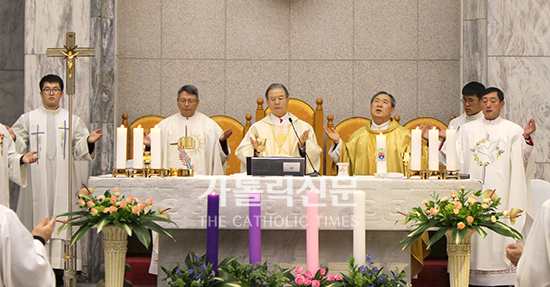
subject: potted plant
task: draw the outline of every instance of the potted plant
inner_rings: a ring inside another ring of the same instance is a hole
[[[156,211],[152,210],[153,201],[150,197],[144,202],[131,196],[126,197],[122,195],[118,189],[114,189],[112,195],[108,189],[103,195],[97,196],[93,195],[94,188],[85,187],[77,192],[78,198],[77,204],[82,210],[75,212],[69,212],[58,215],[58,217],[66,216],[70,218],[66,221],[60,221],[64,224],[59,227],[58,232],[69,226],[78,226],[79,228],[72,236],[70,243],[74,244],[88,231],[93,227],[97,227],[97,232],[104,232],[105,278],[106,286],[123,286],[125,260],[127,247],[127,236],[136,235],[140,242],[148,248],[151,242],[150,230],[173,238],[169,232],[154,221],[167,222],[172,222],[168,213],[168,209]]]
[[[185,259],[185,268],[178,262],[176,267],[170,271],[161,266],[161,270],[168,276],[163,280],[167,281],[167,284],[172,287],[181,287],[185,286],[202,287],[239,286],[237,285],[231,285],[225,284],[222,278],[216,276],[211,263],[207,263],[206,259],[206,255],[199,257],[194,252],[190,251]]]
[[[404,280],[406,274],[404,270],[397,273],[391,270],[391,276],[382,272],[383,268],[379,268],[375,266],[372,256],[368,255],[366,257],[366,265],[359,266],[355,264],[355,260],[353,256],[350,257],[348,275],[343,274],[338,287],[352,287],[361,286],[384,287],[400,287],[409,286]]]
[[[447,250],[449,257],[449,266],[451,281],[451,286],[468,286],[469,272],[470,242],[472,234],[476,232],[484,238],[487,234],[482,228],[486,228],[506,237],[522,240],[522,236],[517,230],[498,220],[503,219],[509,219],[513,225],[517,217],[521,215],[522,210],[514,208],[510,210],[498,211],[497,208],[500,204],[500,199],[494,190],[479,191],[475,192],[465,191],[465,187],[461,186],[459,191],[452,190],[449,197],[440,198],[436,193],[431,196],[433,200],[424,199],[422,207],[414,207],[412,212],[405,214],[406,218],[401,223],[414,222],[414,230],[400,242],[405,244],[403,250],[408,247],[421,236],[423,232],[431,228],[440,229],[432,236],[427,245],[427,249],[445,235],[447,239]]]

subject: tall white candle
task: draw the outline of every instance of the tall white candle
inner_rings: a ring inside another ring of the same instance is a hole
[[[116,155],[115,168],[120,169],[125,169],[126,167],[126,163],[127,159],[126,158],[127,136],[127,128],[125,128],[122,124],[121,126],[117,128],[116,141]]]
[[[421,135],[422,131],[417,127],[416,129],[412,130],[411,143],[411,148],[410,169],[413,170],[421,170],[421,160],[422,146]]]
[[[150,132],[151,146],[151,153],[150,168],[154,169],[158,169],[161,168],[161,131],[159,127],[158,129],[158,126],[153,127],[155,128],[151,128]]]
[[[376,136],[376,164],[377,170],[376,168],[377,173],[387,173],[387,159],[386,140],[386,136],[381,133],[379,133],[381,134]]]
[[[456,161],[456,129],[455,131],[451,125],[448,130],[447,128],[446,135],[446,169],[449,170],[456,170],[457,168]]]
[[[429,130],[429,163],[428,167],[430,171],[435,171],[439,169],[439,148],[438,137],[439,131],[434,125],[433,129]]]
[[[366,232],[365,217],[366,213],[365,208],[365,191],[361,190],[356,190],[354,194],[354,219],[357,220],[357,224],[353,228],[353,255],[355,259],[355,263],[359,265],[365,265],[366,261]]]
[[[141,128],[141,126],[136,127],[138,128],[134,128],[133,133],[133,168],[143,168],[144,166],[143,153],[144,149],[143,144],[143,128]]]

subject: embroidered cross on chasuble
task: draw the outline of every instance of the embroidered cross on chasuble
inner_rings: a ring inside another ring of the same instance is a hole
[[[4,135],[1,131],[0,133],[0,155],[3,155],[3,143]]]
[[[283,126],[273,126],[272,129],[275,141],[274,145],[275,147],[275,154],[278,155],[282,154],[283,155],[289,155],[290,147],[289,127],[290,126],[281,127]]]

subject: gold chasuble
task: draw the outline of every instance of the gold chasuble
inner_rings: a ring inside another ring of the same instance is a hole
[[[355,131],[350,137],[349,141],[343,145],[342,149],[341,162],[347,162],[350,164],[349,169],[350,175],[373,175],[376,171],[376,136],[381,133],[387,136],[386,144],[387,152],[387,171],[403,173],[402,153],[406,152],[410,152],[411,138],[411,130],[402,126],[392,118],[389,124],[389,128],[385,130],[371,130],[371,120],[363,127]]]

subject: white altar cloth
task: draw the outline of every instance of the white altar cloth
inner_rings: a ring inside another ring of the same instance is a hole
[[[159,265],[171,270],[178,261],[182,263],[189,249],[201,254],[205,253],[206,231],[206,195],[214,192],[220,195],[220,259],[229,256],[237,257],[242,264],[248,262],[248,192],[262,192],[262,260],[269,264],[278,263],[285,267],[305,264],[305,246],[306,210],[303,199],[307,190],[319,191],[320,263],[331,268],[331,272],[342,271],[347,267],[345,263],[352,253],[353,205],[353,192],[360,189],[366,193],[366,211],[367,253],[371,254],[376,262],[403,268],[409,273],[410,256],[408,250],[401,251],[402,245],[398,243],[411,230],[395,221],[405,219],[399,212],[408,213],[435,192],[447,197],[450,191],[464,185],[467,190],[480,190],[481,182],[472,180],[401,180],[378,179],[371,177],[256,177],[237,175],[233,176],[200,176],[188,178],[115,178],[108,176],[90,177],[88,186],[96,188],[95,194],[100,195],[105,189],[119,188],[123,195],[131,195],[144,201],[148,197],[153,198],[155,207],[170,208],[171,219],[179,226],[179,230],[173,225],[163,225],[171,230],[177,241],[161,236],[159,250]],[[163,271],[159,270],[159,286],[165,286]]]

